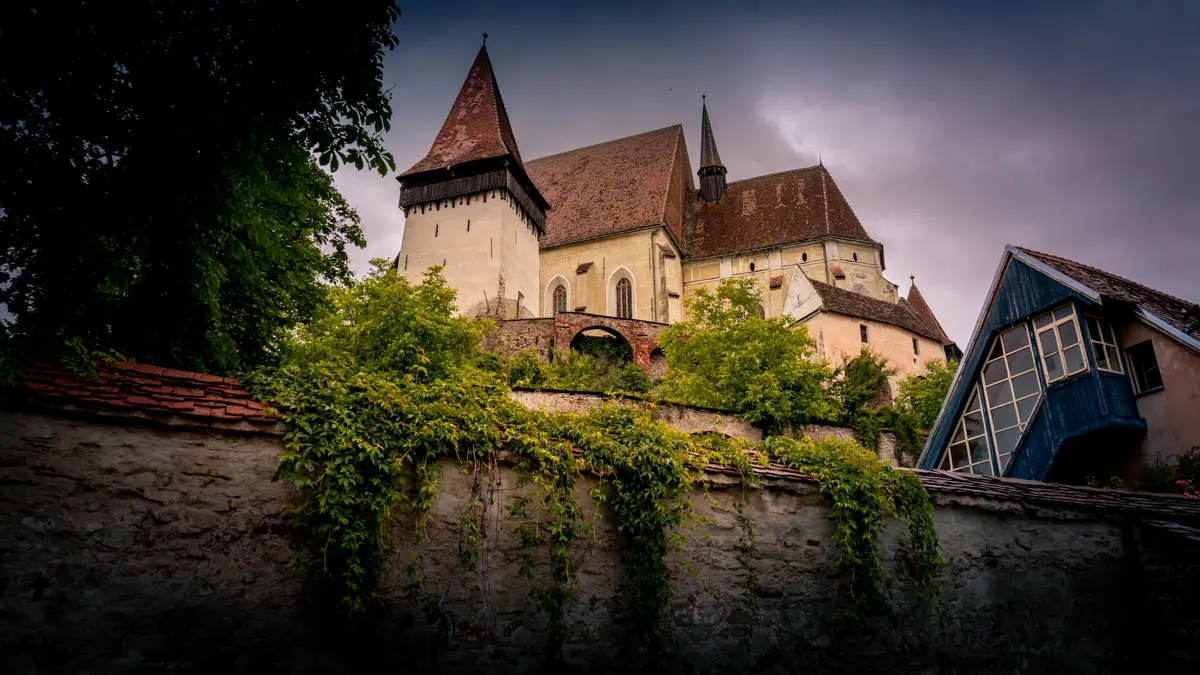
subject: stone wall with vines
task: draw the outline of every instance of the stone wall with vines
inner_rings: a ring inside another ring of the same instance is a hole
[[[410,671],[537,671],[556,660],[615,672],[640,666],[645,633],[630,629],[624,570],[630,546],[610,508],[594,497],[603,486],[594,473],[581,473],[567,485],[545,480],[556,472],[521,470],[518,456],[437,460],[438,491],[423,519],[396,518],[379,587],[381,606],[367,630],[346,632],[311,591],[312,576],[291,564],[308,536],[279,515],[296,497],[288,484],[269,481],[280,453],[279,439],[186,431],[41,413],[0,412],[0,528],[0,653],[17,672],[211,670],[238,663],[255,672],[352,672],[370,665]],[[664,541],[665,604],[658,622],[655,657],[664,672],[926,671],[1001,672],[1029,670],[1073,672],[1113,670],[1121,663],[1154,663],[1181,671],[1189,654],[1162,644],[1146,654],[1147,635],[1195,633],[1196,552],[1162,547],[1135,523],[1064,507],[1031,509],[994,499],[940,500],[932,515],[941,543],[940,595],[919,594],[911,534],[904,521],[888,517],[878,521],[882,611],[856,615],[836,524],[836,504],[812,482],[758,478],[749,483],[737,472],[700,472],[685,496],[690,508]],[[654,598],[660,577],[632,579]],[[1176,589],[1174,594],[1138,594],[1143,585]],[[568,558],[553,543],[569,535]]]

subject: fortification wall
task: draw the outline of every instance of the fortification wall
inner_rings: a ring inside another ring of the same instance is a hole
[[[544,667],[546,620],[530,598],[531,586],[548,584],[544,553],[530,578],[521,575],[521,548],[508,512],[514,498],[531,489],[503,464],[474,476],[446,465],[426,542],[413,548],[411,522],[397,522],[389,572],[381,585],[390,610],[370,635],[340,636],[331,617],[317,613],[303,573],[292,565],[300,540],[282,513],[291,498],[289,485],[271,481],[280,447],[275,425],[244,431],[200,427],[21,406],[0,410],[0,655],[4,673],[141,672],[317,673],[379,671],[532,672]],[[671,600],[666,622],[669,664],[681,672],[1194,672],[1200,557],[1194,529],[1150,522],[1168,518],[1194,524],[1200,513],[1191,500],[1129,496],[1117,492],[922,473],[936,505],[935,519],[946,563],[939,583],[944,613],[910,587],[903,522],[886,522],[880,546],[896,616],[861,626],[847,623],[828,506],[813,484],[798,478],[765,478],[762,489],[751,491],[745,512],[758,524],[753,547],[746,547],[732,506],[743,497],[735,476],[714,472],[691,502],[710,522],[687,533],[678,556],[671,555]],[[612,519],[592,505],[585,480],[577,488],[593,532],[577,541],[578,589],[566,612],[566,663],[557,671],[626,672],[637,669],[627,634],[615,620],[622,557]],[[458,522],[477,477],[484,488],[483,541],[476,573],[458,568]],[[439,611],[425,615],[406,598],[406,565],[415,552],[422,555],[424,579]],[[449,635],[441,641],[429,618],[448,620]]]

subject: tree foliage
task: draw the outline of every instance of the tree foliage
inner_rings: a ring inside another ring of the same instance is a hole
[[[896,368],[889,365],[885,357],[876,354],[864,347],[860,353],[852,358],[846,359],[835,374],[835,378],[829,389],[840,406],[841,422],[848,423],[867,405],[882,400],[889,387],[889,378],[897,372]]]
[[[667,359],[668,369],[659,390],[665,396],[696,405],[741,411],[747,420],[771,430],[815,420],[829,420],[836,414],[836,403],[826,386],[834,374],[826,364],[812,357],[815,346],[804,325],[780,317],[763,319],[758,316],[757,307],[761,300],[756,282],[748,279],[726,279],[715,290],[699,289],[687,302],[689,320],[671,325],[660,337],[660,345]]]
[[[346,246],[364,245],[357,218],[318,165],[369,167],[384,173],[395,166],[380,136],[390,126],[391,108],[382,86],[383,54],[397,43],[390,29],[399,9],[385,1],[337,5],[309,0],[284,3],[160,0],[131,3],[93,3],[77,1],[8,5],[2,10],[0,136],[0,298],[16,317],[15,334],[28,347],[44,352],[70,345],[116,350],[137,359],[198,370],[229,370],[270,360],[288,329],[311,316],[324,300],[321,282],[347,280]]]
[[[926,363],[926,371],[923,376],[909,377],[902,379],[899,385],[899,396],[897,402],[897,408],[910,417],[918,429],[925,433],[930,431],[947,396],[958,364],[953,361],[934,360]]]

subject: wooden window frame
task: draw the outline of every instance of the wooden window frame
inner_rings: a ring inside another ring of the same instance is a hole
[[[919,341],[917,337],[912,337],[912,341],[914,356],[919,356],[920,354],[919,345]]]
[[[1037,344],[1045,381],[1047,385],[1055,383],[1089,371],[1090,367],[1084,351],[1083,334],[1074,303],[1067,303],[1035,316],[1032,321],[1035,340]],[[1066,349],[1078,346],[1083,364],[1081,368],[1073,371],[1068,369],[1065,353]],[[1061,327],[1069,323],[1073,323],[1076,335],[1076,342],[1064,349],[1061,336]],[[1062,368],[1062,374],[1052,379],[1047,364],[1048,356],[1057,355]],[[1047,352],[1043,346],[1041,336],[1053,330],[1055,342],[1055,351]],[[1065,308],[1070,310],[1070,315],[1059,319],[1054,315]],[[1040,326],[1038,321],[1048,316],[1051,322]]]
[[[1148,394],[1161,391],[1165,388],[1162,378],[1162,374],[1152,340],[1147,339],[1129,347],[1125,351],[1130,363],[1130,378],[1134,391],[1138,395]],[[1159,384],[1153,387],[1144,387],[1140,380],[1145,379],[1144,374],[1149,373],[1151,369],[1143,369],[1141,359],[1134,356],[1134,350],[1141,348],[1144,345],[1149,345],[1149,350],[1154,360],[1153,371],[1157,371]]]
[[[1032,337],[1028,326],[1023,322],[999,333],[994,340],[979,375],[980,382],[982,386],[989,428],[990,448],[995,457],[999,476],[1003,474],[1014,451],[1019,445],[1025,429],[1033,419],[1038,407],[1043,390],[1042,383],[1037,374],[1037,357],[1033,350]],[[1036,391],[1018,398],[1013,383],[1016,378],[1024,376],[1031,373],[1037,384]],[[994,410],[1011,404],[1016,423],[998,429],[993,416]],[[1017,428],[1017,438],[1010,451],[1001,454],[998,434]],[[1030,368],[1016,373],[1012,372],[1011,362],[1016,355],[1028,349]],[[1010,351],[1003,340],[1004,336],[1018,330],[1024,331],[1025,343]],[[1003,377],[990,383],[985,379],[989,366],[1002,360],[1005,373]],[[993,404],[989,389],[1002,386],[1008,390],[1008,400]],[[1029,416],[1023,420],[1020,413],[1020,403],[1032,399]],[[990,357],[998,345],[1000,349],[1000,356]]]
[[[869,330],[867,324],[859,324],[860,332],[860,340],[862,344],[870,344],[869,337]]]
[[[1085,314],[1084,318],[1087,325],[1092,352],[1097,370],[1121,375],[1125,374],[1122,361],[1121,349],[1116,339],[1114,330],[1111,323],[1102,317]],[[1102,366],[1097,349],[1098,345],[1105,356],[1105,360],[1111,367],[1114,355],[1116,363],[1116,369],[1109,367]],[[1103,335],[1106,327],[1109,335]]]
[[[956,422],[949,442],[943,452],[942,460],[938,463],[938,469],[953,472],[995,476],[994,452],[984,419],[984,399],[977,382],[973,387],[966,406]],[[970,458],[970,442],[981,438],[986,448],[986,460],[974,462]],[[978,435],[970,435],[966,425],[966,417],[970,414],[979,414],[981,430]],[[967,463],[961,467],[954,467],[954,454],[956,446],[961,446],[966,453]],[[987,473],[977,472],[975,468],[987,465]],[[958,442],[954,440],[960,430],[964,439]]]

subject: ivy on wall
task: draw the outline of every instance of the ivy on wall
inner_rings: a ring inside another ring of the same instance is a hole
[[[365,617],[381,603],[378,584],[393,546],[390,533],[397,517],[412,518],[416,525],[413,546],[420,551],[444,462],[455,458],[473,478],[471,493],[459,517],[458,566],[472,572],[480,562],[487,507],[478,478],[501,458],[515,466],[527,488],[505,507],[515,523],[533,601],[549,617],[548,652],[560,655],[567,629],[566,614],[575,590],[574,544],[587,529],[576,481],[586,474],[598,481],[587,497],[615,520],[622,555],[619,622],[652,653],[660,641],[670,594],[668,553],[680,545],[685,527],[699,522],[690,498],[705,466],[715,463],[738,468],[743,490],[735,508],[741,532],[747,603],[754,603],[754,524],[745,507],[756,483],[754,465],[773,460],[813,476],[830,502],[851,611],[857,616],[883,607],[876,537],[886,515],[907,519],[920,583],[931,587],[940,561],[928,498],[916,477],[893,470],[854,442],[769,437],[757,446],[742,440],[678,432],[657,419],[653,408],[604,407],[586,415],[551,415],[529,410],[508,398],[508,375],[477,349],[480,325],[453,316],[453,294],[435,267],[417,286],[382,267],[350,289],[333,289],[332,312],[302,329],[285,351],[284,365],[247,378],[258,397],[273,402],[289,422],[277,476],[297,487],[293,518],[309,538],[301,563],[336,597],[347,617]],[[410,595],[445,637],[450,621],[438,611],[436,599],[424,586],[419,552],[408,565]],[[549,579],[535,580],[540,558],[548,561]]]

